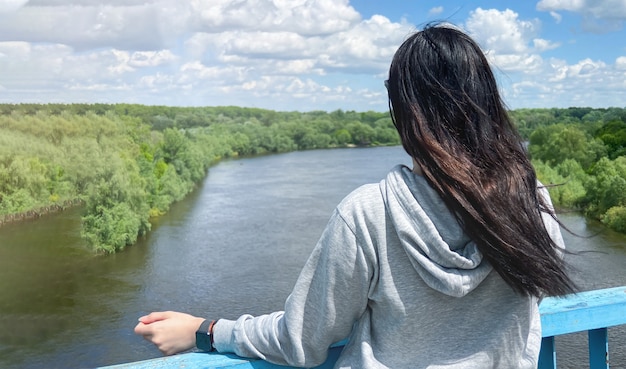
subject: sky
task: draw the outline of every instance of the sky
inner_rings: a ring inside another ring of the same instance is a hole
[[[176,106],[217,106],[230,105],[286,111],[338,110],[386,111],[388,107],[384,82],[394,52],[408,36],[430,22],[441,21],[452,23],[472,36],[484,50],[496,74],[505,103],[511,108],[626,107],[626,0],[481,0],[475,1],[383,0],[0,0],[0,103],[129,103]]]

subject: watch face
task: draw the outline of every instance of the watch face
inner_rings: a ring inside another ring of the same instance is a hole
[[[206,319],[200,326],[196,332],[196,347],[201,350],[208,351],[213,351],[212,342],[212,337],[209,331],[210,327],[210,322]]]
[[[196,334],[196,347],[201,350],[208,351],[212,351],[213,349],[212,345],[211,344],[211,335],[207,333],[209,332],[203,331],[197,331]]]

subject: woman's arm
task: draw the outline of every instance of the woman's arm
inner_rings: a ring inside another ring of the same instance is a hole
[[[316,247],[302,270],[293,290],[285,304],[285,311],[254,317],[247,315],[241,317],[235,321],[221,319],[215,324],[214,332],[215,348],[221,352],[232,352],[245,357],[257,357],[277,364],[309,367],[321,364],[327,358],[329,345],[348,337],[355,323],[367,308],[368,298],[373,271],[373,249],[370,242],[358,238],[354,223],[349,219],[350,226],[337,209],[332,216]]]
[[[370,242],[359,242],[353,228],[355,223],[348,224],[336,209],[301,273],[292,292],[285,303],[285,311],[254,317],[245,314],[236,320],[220,319],[214,326],[213,335],[215,348],[221,352],[232,352],[245,357],[257,357],[274,363],[301,366],[313,366],[322,362],[326,359],[330,345],[348,336],[354,323],[366,310],[372,272],[373,248]],[[154,312],[139,319],[135,332],[156,345],[164,354],[169,355],[190,349],[195,346],[195,332],[205,319],[178,312]]]

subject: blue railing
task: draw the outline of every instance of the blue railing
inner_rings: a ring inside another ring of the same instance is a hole
[[[539,362],[539,369],[552,369],[557,368],[557,359],[554,341],[554,336],[577,332],[587,331],[589,340],[589,369],[609,369],[608,327],[626,324],[626,286],[619,287],[584,292],[562,298],[546,298],[540,305],[543,338]]]
[[[554,337],[560,335],[576,332],[588,331],[589,341],[589,369],[609,369],[608,328],[613,326],[626,324],[626,286],[620,287],[583,292],[560,298],[547,298],[542,301],[540,307],[543,339],[539,361],[539,369],[557,369],[557,360]],[[286,367],[273,364],[261,360],[247,359],[228,354],[209,354],[195,352],[137,362],[110,366],[105,368],[112,369],[144,369],[167,368],[210,369],[285,369]],[[342,349],[341,344],[331,348],[326,362],[317,368],[332,368]]]

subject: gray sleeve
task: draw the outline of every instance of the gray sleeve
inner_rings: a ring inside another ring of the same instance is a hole
[[[565,250],[565,245],[562,236],[560,226],[556,220],[549,214],[545,212],[541,214],[543,219],[544,224],[549,235],[552,239],[555,244],[561,249]],[[543,199],[545,203],[548,207],[550,211],[554,213],[554,210],[550,196],[547,188],[540,184],[538,188],[538,193]]]
[[[354,323],[365,311],[367,304],[370,280],[372,276],[371,258],[364,253],[355,234],[336,209],[301,273],[292,292],[286,302],[284,311],[256,317],[245,315],[234,321],[220,320],[214,328],[214,340],[216,349],[221,352],[232,352],[243,357],[256,357],[275,363],[296,366],[315,366],[325,361],[331,344],[347,337],[351,331]]]

